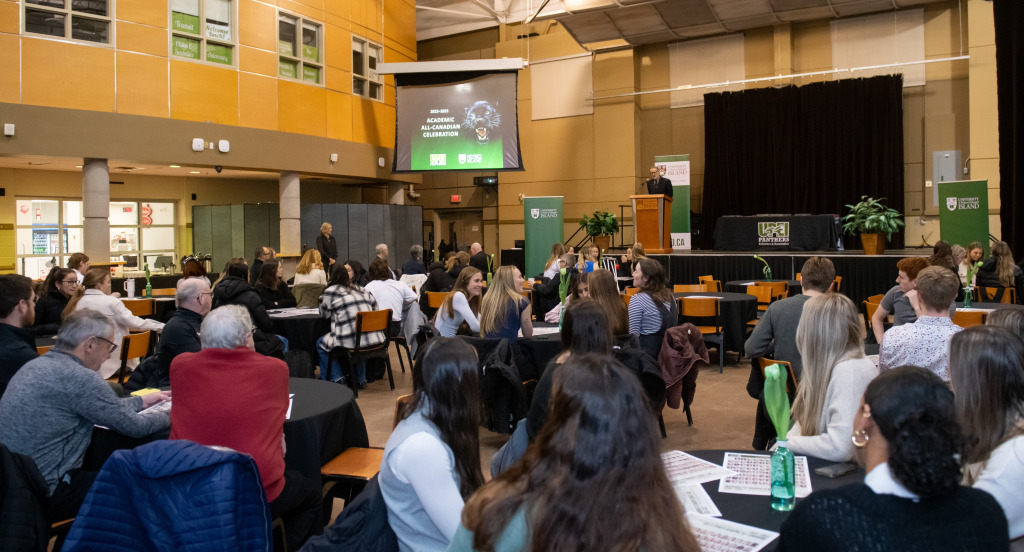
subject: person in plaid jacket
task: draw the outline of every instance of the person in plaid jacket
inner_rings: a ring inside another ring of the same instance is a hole
[[[350,282],[348,271],[342,266],[337,264],[332,266],[328,285],[321,297],[319,310],[321,317],[331,319],[331,331],[317,340],[317,346],[321,370],[321,378],[339,382],[343,380],[340,368],[337,362],[330,363],[330,369],[325,369],[329,364],[329,354],[332,349],[338,347],[353,349],[356,344],[356,320],[358,312],[378,310],[378,303],[371,293],[361,287]],[[384,332],[372,332],[361,337],[361,346],[371,346],[383,343],[386,338]],[[365,363],[361,362],[352,369],[360,389],[366,387],[366,372]]]

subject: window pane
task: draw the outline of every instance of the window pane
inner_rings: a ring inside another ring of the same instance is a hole
[[[365,76],[365,64],[363,54],[363,42],[354,39],[353,44],[353,53],[352,70],[355,75]]]
[[[174,35],[172,41],[173,45],[171,53],[175,56],[192,59],[200,59],[200,54],[201,40],[195,39],[182,36]]]
[[[372,80],[378,80],[377,63],[379,56],[379,49],[368,44],[367,53],[368,68],[367,77]]]
[[[173,250],[175,245],[175,229],[172,227],[144,227],[142,230],[142,247],[144,251],[163,250]]]
[[[109,221],[111,226],[118,225],[137,225],[138,221],[137,204],[133,202],[111,202],[109,209]]]
[[[108,0],[72,0],[71,5],[71,9],[75,12],[87,13],[90,14],[104,16],[108,15]]]
[[[302,58],[313,61],[319,61],[319,26],[311,23],[303,22],[302,49]]]
[[[171,265],[176,264],[174,254],[171,250],[166,252],[152,253],[148,252],[143,256],[144,262],[148,264],[151,272],[171,272],[172,270]]]
[[[93,20],[75,16],[71,22],[71,38],[101,43],[109,43],[108,31],[109,22]]]
[[[174,203],[143,203],[141,209],[142,220],[141,223],[143,226],[154,225],[174,225]],[[151,219],[151,222],[147,222],[147,217]]]
[[[173,31],[184,32],[195,34],[200,34],[199,5],[198,0],[172,0],[172,5],[171,22]],[[186,57],[191,57],[183,54],[174,54]],[[194,59],[198,59],[198,49],[196,55]]]
[[[231,41],[231,0],[205,0],[206,36],[220,40]]]
[[[382,100],[382,86],[377,83],[369,82],[369,97],[379,100]]]
[[[83,205],[82,201],[63,201],[63,214],[64,212],[63,222],[65,225],[76,226],[81,226],[84,220],[83,213]]]
[[[131,227],[120,227],[116,228],[112,227],[110,230],[110,250],[112,255],[122,254],[124,252],[130,252],[138,250],[137,228]]]
[[[296,34],[297,19],[293,17],[283,14],[279,14],[279,41],[278,48],[279,54],[290,56],[296,56]]]
[[[25,26],[26,32],[37,33],[61,37],[65,36],[64,26],[65,20],[65,15],[52,12],[29,9],[25,9]]]
[[[16,223],[19,225],[56,225],[58,222],[58,214],[59,202],[55,200],[17,200],[16,204],[18,210]]]
[[[64,233],[65,235],[64,253],[71,253],[84,251],[83,232],[83,228],[79,227],[77,228],[66,228]]]
[[[28,258],[23,258],[18,260],[18,268],[24,276],[34,279],[45,279],[52,267],[59,264],[56,257],[32,257]]]
[[[302,80],[318,84],[320,83],[320,69],[314,66],[304,65],[302,71],[303,73]]]
[[[41,254],[54,255],[59,254],[58,232],[56,227],[48,228],[20,228],[16,230],[17,253],[23,255]]]
[[[50,7],[59,8],[63,9],[65,6],[64,0],[26,0],[26,4],[31,4]]]
[[[365,80],[358,78],[353,78],[353,94],[355,95],[366,96],[366,84]]]
[[[296,61],[284,58],[279,58],[279,76],[294,79],[298,78],[298,64]]]
[[[206,48],[206,61],[231,65],[233,62],[233,48],[230,46],[214,44],[208,42]]]

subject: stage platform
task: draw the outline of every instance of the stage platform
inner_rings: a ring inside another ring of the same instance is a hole
[[[771,252],[739,251],[687,250],[661,255],[649,255],[665,266],[670,284],[696,284],[700,275],[712,275],[723,284],[728,281],[763,279],[762,263],[752,257],[756,254],[764,258],[772,269],[773,279],[782,280],[795,279],[795,275],[810,256],[828,257],[836,267],[836,274],[842,277],[841,292],[858,304],[869,296],[884,293],[894,285],[898,272],[895,264],[903,257],[927,257],[931,255],[931,248],[912,248],[910,249],[888,250],[882,255],[865,255],[862,250],[840,251],[779,251]],[[515,264],[523,271],[523,250],[502,250],[502,264]]]

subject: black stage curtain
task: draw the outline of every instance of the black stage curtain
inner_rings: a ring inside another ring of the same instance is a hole
[[[995,0],[994,7],[997,79],[999,145],[1001,236],[1012,248],[1015,260],[1024,258],[1024,3],[1019,0]]]
[[[855,203],[863,195],[887,199],[887,204],[902,213],[904,204],[904,183],[902,75],[817,83],[799,87],[768,88],[705,95],[705,126],[706,168],[703,201],[702,248],[712,248],[716,220],[723,215],[752,215],[762,213],[799,214],[846,214],[844,205]],[[902,233],[894,234],[889,247],[903,247]],[[846,248],[860,248],[859,239],[846,237]]]

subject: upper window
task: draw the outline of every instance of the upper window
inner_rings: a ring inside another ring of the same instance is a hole
[[[234,47],[236,40],[234,34],[233,0],[171,0],[171,25],[172,55],[181,58],[199,60],[225,65],[234,65]]]
[[[352,71],[353,75],[353,94],[370,98],[383,102],[383,83],[377,70],[377,65],[381,58],[382,49],[380,45],[354,36],[352,49],[353,55]]]
[[[106,44],[110,43],[111,20],[108,0],[25,0],[25,32]]]
[[[280,12],[278,16],[279,22],[278,48],[279,58],[279,76],[316,84],[322,84],[323,80],[322,49],[322,24],[298,16]]]

